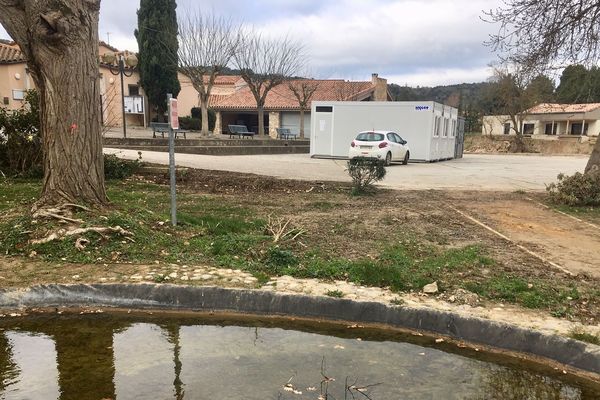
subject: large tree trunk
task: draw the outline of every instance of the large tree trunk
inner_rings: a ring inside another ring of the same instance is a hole
[[[98,51],[98,19],[100,0],[24,0],[17,2],[10,0],[0,0],[0,21],[25,54],[29,68],[40,94],[41,133],[43,138],[44,168],[43,190],[37,206],[53,205],[67,202],[103,205],[108,202],[105,190],[101,128]]]
[[[586,167],[585,172],[586,173],[593,171],[600,171],[600,137],[598,137],[592,153],[590,157]]]
[[[305,135],[305,131],[304,133],[305,128],[304,119],[305,111],[304,107],[301,107],[300,110],[300,128],[299,137],[300,139],[304,139]]]

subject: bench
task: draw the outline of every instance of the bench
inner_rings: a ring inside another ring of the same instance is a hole
[[[244,125],[228,125],[230,139],[231,138],[235,137],[233,136],[238,136],[238,138],[249,137],[254,138],[255,133],[253,132],[248,131],[247,127]]]
[[[289,128],[276,128],[277,133],[277,137],[284,140],[295,139],[298,137],[298,134],[294,133],[293,134]]]
[[[153,131],[153,138],[156,138],[156,133],[161,133],[163,139],[165,137],[165,133],[169,133],[170,129],[170,124],[168,123],[151,122],[151,127]],[[185,140],[186,138],[187,140],[187,130],[175,129],[174,128],[175,138],[176,138],[179,133],[183,134]]]

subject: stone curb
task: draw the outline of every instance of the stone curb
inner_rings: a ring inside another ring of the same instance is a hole
[[[58,307],[62,306],[79,307],[97,306],[126,308],[207,311],[219,311],[265,315],[281,315],[363,323],[383,324],[395,327],[425,331],[491,347],[543,357],[591,373],[600,374],[600,347],[574,340],[479,318],[467,317],[449,312],[427,309],[391,306],[375,302],[361,302],[351,300],[278,293],[269,291],[230,289],[215,287],[200,287],[146,284],[96,284],[92,285],[45,285],[23,290],[0,290],[0,308],[7,309],[25,307]]]

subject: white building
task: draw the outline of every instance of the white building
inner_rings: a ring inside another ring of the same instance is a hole
[[[492,116],[484,116],[482,123],[482,135],[516,135],[515,122],[521,127],[521,132],[525,135],[541,138],[548,138],[562,136],[600,136],[600,103],[578,104],[558,104],[542,103],[516,116],[514,122],[508,115]]]

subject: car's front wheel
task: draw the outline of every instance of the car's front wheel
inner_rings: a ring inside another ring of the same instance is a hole
[[[402,163],[403,165],[407,165],[410,157],[410,153],[407,151],[405,155],[404,159]]]
[[[385,164],[386,166],[390,166],[392,161],[392,156],[391,152],[388,152],[385,159]]]

